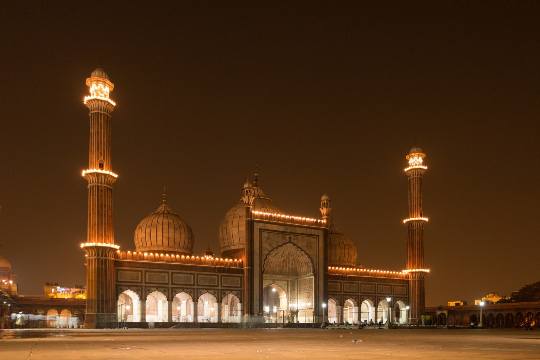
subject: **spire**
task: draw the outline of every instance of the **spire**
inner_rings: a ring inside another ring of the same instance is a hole
[[[163,185],[163,188],[161,196],[161,200],[162,204],[166,204],[167,202],[167,196],[166,185]]]
[[[167,194],[166,187],[164,184],[161,196],[161,202],[157,209],[153,212],[156,213],[158,213],[173,212],[173,211],[170,207],[167,202]]]
[[[256,169],[253,174],[253,178],[252,182],[254,187],[256,187],[258,186],[259,176],[259,171],[257,166]]]

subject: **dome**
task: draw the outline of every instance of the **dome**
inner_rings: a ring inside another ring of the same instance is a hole
[[[142,219],[136,228],[134,235],[134,240],[136,251],[143,252],[172,252],[186,254],[191,254],[193,246],[193,234],[191,228],[182,220],[178,214],[174,213],[167,203],[164,196],[161,204],[153,213]]]
[[[329,235],[328,256],[328,266],[356,266],[357,256],[357,250],[356,246],[351,239],[344,234],[339,232],[334,229],[330,229]]]
[[[10,271],[12,270],[12,266],[10,262],[5,258],[1,256],[0,257],[0,270],[6,271]]]
[[[280,213],[280,210],[273,206],[271,198],[266,195],[258,185],[257,176],[252,183],[247,180],[242,189],[242,195],[240,201],[227,212],[219,228],[219,238],[221,253],[225,256],[239,256],[239,253],[245,248],[247,236],[246,229],[246,221],[248,208],[251,203],[252,210]]]

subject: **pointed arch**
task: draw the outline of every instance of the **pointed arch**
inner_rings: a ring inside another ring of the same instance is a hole
[[[238,297],[232,293],[228,293],[224,298],[223,296],[222,302],[221,321],[225,323],[238,323],[241,321],[242,313],[241,303]]]
[[[406,324],[408,321],[408,313],[406,305],[403,301],[399,300],[395,302],[394,307],[394,315],[392,316],[392,320],[397,323],[402,324]],[[440,325],[446,325],[446,314],[442,314],[443,316],[438,319],[439,326]],[[444,324],[440,324],[439,320],[443,321],[442,320],[444,316]]]
[[[172,301],[172,309],[171,307],[172,315],[172,321],[177,322],[194,322],[194,303],[192,297],[188,293],[184,292],[180,292],[175,295]]]
[[[117,302],[117,315],[118,321],[129,322],[141,322],[141,302],[138,294],[133,291],[128,289],[119,294]]]
[[[199,298],[197,302],[197,318],[198,322],[205,323],[218,323],[218,305],[216,297],[212,294],[208,292],[204,292]]]
[[[57,310],[55,309],[49,309],[47,312],[46,316],[47,326],[49,328],[53,328],[57,327],[57,325],[59,314]]]
[[[357,324],[358,322],[358,308],[357,303],[354,299],[350,298],[349,298],[345,300],[343,307],[343,322],[344,322],[348,324]]]
[[[338,315],[337,302],[333,298],[329,298],[328,301],[328,323],[333,324],[334,324],[338,323]]]
[[[302,275],[313,274],[314,270],[313,262],[310,256],[301,248],[292,242],[287,242],[272,249],[266,256],[263,262],[263,273],[270,273],[276,275]]]
[[[370,299],[366,299],[361,303],[360,314],[360,321],[365,324],[371,324],[369,323],[375,322],[375,307],[374,302]]]
[[[383,299],[379,301],[377,308],[377,322],[380,323],[387,323],[389,319],[389,308],[390,310],[389,304],[386,299]]]
[[[165,295],[159,291],[154,291],[147,295],[146,300],[146,322],[168,322],[168,303],[167,299]]]

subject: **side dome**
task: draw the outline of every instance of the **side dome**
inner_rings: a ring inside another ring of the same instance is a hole
[[[163,196],[162,203],[154,212],[141,220],[137,226],[134,235],[134,242],[136,251],[141,252],[171,252],[185,254],[191,254],[193,247],[193,234],[192,230],[181,217],[172,210],[167,203],[165,196]]]
[[[332,228],[329,233],[328,258],[328,266],[356,266],[357,260],[357,248],[351,239],[344,234],[337,231]]]
[[[0,257],[0,271],[7,272],[11,272],[12,270],[12,266],[9,260],[1,256]]]
[[[234,206],[228,210],[219,228],[219,240],[222,256],[231,257],[240,257],[246,246],[247,234],[246,226],[249,207],[253,210],[277,213],[281,212],[272,203],[271,198],[267,196],[258,184],[258,178],[255,174],[253,182],[247,181],[243,184],[241,200]]]

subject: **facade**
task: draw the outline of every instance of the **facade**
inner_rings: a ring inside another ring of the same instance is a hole
[[[113,327],[120,322],[132,326],[169,326],[174,323],[196,325],[222,323],[354,323],[418,322],[424,307],[424,276],[426,271],[423,260],[423,218],[421,203],[421,182],[425,167],[423,160],[426,154],[415,148],[407,155],[408,167],[405,171],[409,178],[409,218],[404,221],[409,229],[407,270],[399,271],[365,269],[357,265],[357,250],[353,242],[335,226],[330,198],[324,194],[320,201],[320,218],[311,218],[287,214],[276,206],[262,188],[257,174],[246,180],[241,188],[239,201],[226,214],[219,228],[220,257],[209,253],[197,256],[192,253],[194,239],[192,228],[171,208],[165,194],[156,210],[141,220],[134,232],[134,250],[121,250],[114,240],[112,188],[118,175],[113,172],[111,158],[111,115],[116,104],[110,97],[114,85],[103,70],[97,68],[86,81],[89,91],[83,102],[89,108],[90,126],[89,167],[82,173],[88,183],[88,226],[87,241],[80,246],[85,251],[87,292],[85,326],[92,328]]]

